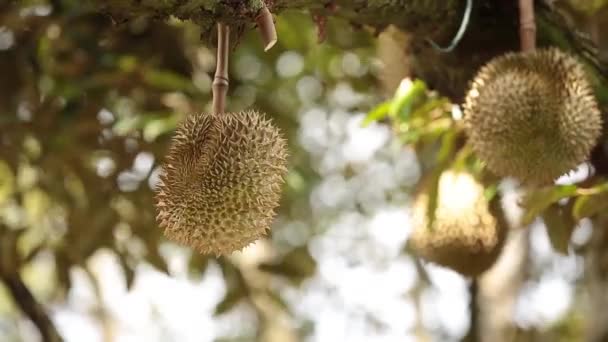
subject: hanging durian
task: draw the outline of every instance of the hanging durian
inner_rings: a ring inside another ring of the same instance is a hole
[[[549,48],[529,52],[509,53],[492,60],[478,72],[467,95],[464,107],[464,120],[470,143],[480,159],[485,162],[490,170],[501,176],[512,176],[527,184],[546,184],[565,174],[587,160],[601,133],[601,116],[593,91],[582,64],[574,57],[556,48]]]
[[[218,64],[213,89],[213,112],[189,116],[177,129],[161,173],[157,193],[158,222],[168,239],[187,245],[205,254],[225,255],[242,249],[266,234],[270,228],[279,200],[286,170],[287,151],[286,142],[277,128],[261,114],[252,110],[235,113],[224,113],[225,100],[228,84],[227,62],[229,30],[227,26],[218,24]]]
[[[412,208],[412,220],[413,230],[409,242],[414,251],[422,258],[453,270],[463,275],[475,277],[487,270],[495,263],[503,247],[508,229],[500,208],[500,202],[498,198],[488,201],[484,195],[484,187],[475,180],[473,176],[465,172],[446,171],[440,176],[437,191],[436,209],[434,213],[434,219],[430,226],[428,212],[429,198],[428,187],[424,187],[416,196]]]

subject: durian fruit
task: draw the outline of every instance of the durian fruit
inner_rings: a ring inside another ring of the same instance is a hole
[[[161,172],[156,198],[158,214],[157,219],[167,238],[195,249],[204,254],[224,255],[242,249],[267,233],[274,216],[274,211],[278,205],[286,171],[286,161],[287,155],[286,142],[276,127],[261,114],[255,111],[247,111],[238,113],[204,114],[189,116],[177,129]]]
[[[530,52],[510,53],[497,57],[479,70],[467,94],[464,106],[464,121],[470,143],[480,159],[497,175],[514,177],[527,184],[540,185],[548,184],[587,160],[601,133],[601,114],[583,66],[576,58],[556,48],[549,48]]]
[[[465,172],[446,171],[439,178],[436,207],[434,219],[430,226],[428,211],[429,199],[428,188],[423,187],[422,191],[417,193],[412,208],[412,224],[413,230],[409,242],[411,247],[417,255],[426,260],[451,269],[465,276],[475,277],[487,270],[495,263],[503,247],[508,228],[499,206],[500,202],[497,197],[489,202],[484,195],[484,187],[475,180],[473,176]]]

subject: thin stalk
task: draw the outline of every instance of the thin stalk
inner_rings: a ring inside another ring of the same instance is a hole
[[[14,302],[38,329],[44,342],[61,342],[63,340],[46,311],[43,305],[39,303],[24,282],[19,272],[20,263],[16,248],[16,236],[14,232],[10,232],[0,224],[0,280],[4,283]]]
[[[519,0],[520,34],[520,42],[522,51],[533,51],[536,47],[536,28],[535,19],[534,4],[534,0]]]
[[[229,58],[229,47],[230,27],[223,23],[218,23],[217,28],[218,32],[217,61],[216,70],[212,87],[213,95],[213,113],[220,114],[225,112],[226,100],[229,84],[228,68]]]

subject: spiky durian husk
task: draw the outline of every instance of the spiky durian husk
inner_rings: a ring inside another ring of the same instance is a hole
[[[484,188],[470,174],[461,172],[445,171],[439,179],[435,217],[433,223],[429,226],[428,214],[429,195],[424,188],[417,194],[412,208],[413,212],[412,218],[413,230],[409,243],[418,255],[427,260],[452,269],[466,276],[477,276],[491,267],[497,259],[503,246],[507,233],[507,225],[499,208],[501,202],[496,198],[489,203],[484,196]]]
[[[583,65],[573,57],[554,47],[531,52],[509,53],[496,58],[479,70],[467,95],[464,106],[464,118],[469,140],[480,159],[484,161],[490,170],[501,176],[511,176],[529,184],[547,184],[576,167],[588,158],[601,133],[601,114],[591,86],[587,79]]]
[[[213,114],[201,114],[188,117],[177,129],[161,172],[156,198],[158,214],[157,219],[167,238],[194,248],[204,254],[224,255],[242,249],[267,233],[278,205],[286,171],[287,150],[285,141],[276,127],[255,110],[237,113]]]

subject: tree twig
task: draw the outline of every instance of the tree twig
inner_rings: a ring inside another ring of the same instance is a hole
[[[519,0],[520,34],[521,51],[533,51],[536,47],[536,28],[535,19],[534,4],[534,0]]]
[[[218,33],[216,70],[212,88],[213,90],[213,112],[216,114],[224,113],[225,109],[227,92],[228,92],[229,83],[228,68],[229,45],[230,27],[223,23],[218,23],[217,27]]]
[[[19,265],[21,265],[16,248],[17,236],[18,233],[11,231],[0,225],[0,280],[4,282],[15,303],[21,310],[33,323],[38,329],[44,342],[60,342],[64,340],[61,337],[46,312],[44,308],[35,298],[24,282],[19,273]]]
[[[2,273],[0,277],[7,287],[12,296],[14,301],[19,307],[28,317],[38,329],[44,342],[59,342],[63,341],[57,330],[45,311],[42,305],[38,303],[17,272],[10,275]]]

